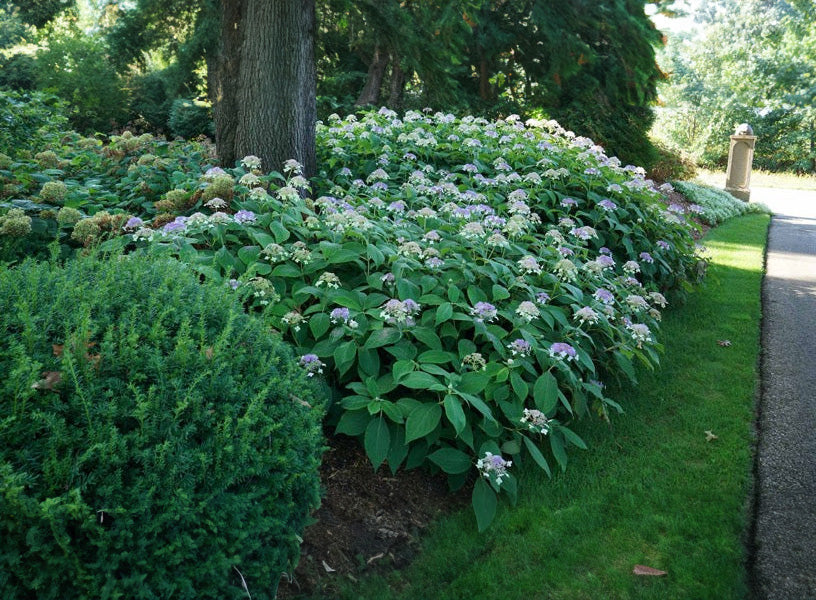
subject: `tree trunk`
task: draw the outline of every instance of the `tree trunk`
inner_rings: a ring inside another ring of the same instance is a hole
[[[389,53],[381,50],[377,43],[369,68],[366,82],[354,106],[375,105],[379,103],[380,91],[389,59]]]
[[[479,96],[484,100],[493,100],[493,91],[489,80],[490,78],[490,74],[489,63],[481,47],[479,50]]]
[[[307,176],[315,173],[316,78],[314,56],[315,0],[221,0],[221,37],[210,94],[213,101],[218,156],[224,166],[232,166],[247,154],[261,157],[263,171],[279,170],[286,159],[295,159],[303,165]]]
[[[398,110],[402,107],[404,91],[406,79],[406,75],[399,63],[398,57],[394,57],[392,63],[392,69],[390,85],[390,91],[388,105],[392,110]]]

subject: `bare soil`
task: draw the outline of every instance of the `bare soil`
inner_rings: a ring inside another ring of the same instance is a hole
[[[450,492],[444,475],[433,476],[421,469],[398,471],[394,477],[385,466],[375,472],[357,440],[340,435],[328,438],[330,446],[324,455],[321,470],[321,478],[324,494],[321,506],[313,515],[316,521],[306,529],[299,564],[290,580],[281,579],[277,597],[286,600],[300,598],[333,598],[340,579],[355,581],[362,573],[385,572],[403,568],[409,564],[419,549],[419,536],[435,518],[464,505],[468,499],[467,491]]]

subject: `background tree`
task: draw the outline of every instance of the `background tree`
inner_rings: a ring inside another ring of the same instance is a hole
[[[816,99],[816,33],[813,4],[781,0],[720,0],[706,5],[697,15],[704,27],[701,37],[672,37],[663,60],[672,77],[661,93],[665,106],[660,109],[655,133],[678,146],[689,151],[707,165],[724,165],[727,158],[728,137],[738,123],[750,122],[759,138],[755,155],[755,165],[774,170],[813,170],[816,157],[813,106]]]

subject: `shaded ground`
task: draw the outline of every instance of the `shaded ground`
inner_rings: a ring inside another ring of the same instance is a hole
[[[338,578],[354,579],[362,573],[377,570],[387,571],[406,567],[419,549],[418,536],[437,515],[460,507],[469,500],[469,493],[463,490],[452,495],[443,476],[431,476],[423,470],[401,471],[394,477],[386,467],[376,473],[356,440],[341,436],[330,438],[330,447],[325,454],[321,470],[321,478],[325,493],[321,506],[313,515],[317,521],[305,531],[299,564],[291,582],[281,581],[277,598],[288,599],[314,595],[331,597]]]

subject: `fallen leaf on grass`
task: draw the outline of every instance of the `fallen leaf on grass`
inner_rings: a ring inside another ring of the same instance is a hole
[[[717,435],[713,434],[713,432],[709,430],[707,430],[704,432],[706,436],[706,441],[708,442],[719,439]]]
[[[718,340],[717,343],[722,347],[730,347],[732,344],[730,340]]]
[[[635,565],[633,569],[633,574],[641,576],[666,576],[668,572],[656,569],[651,567],[642,565]]]
[[[324,561],[323,559],[322,564],[326,572],[330,573],[335,572],[337,571],[331,567],[327,564],[325,560]]]
[[[367,564],[369,564],[369,565],[376,560],[380,559],[384,557],[384,554],[385,553],[381,552],[371,557],[367,560]]]

